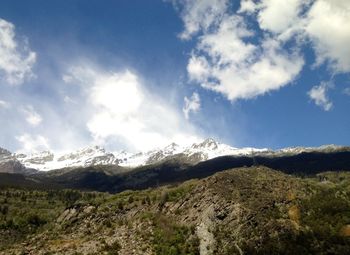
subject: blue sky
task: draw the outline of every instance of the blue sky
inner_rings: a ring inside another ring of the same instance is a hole
[[[0,117],[1,127],[0,146],[15,151],[25,152],[46,149],[62,151],[98,144],[113,150],[125,149],[137,151],[165,145],[170,142],[191,143],[210,136],[236,147],[246,146],[276,148],[292,146],[316,146],[324,144],[350,145],[350,120],[348,112],[350,100],[350,3],[345,0],[290,0],[230,1],[226,0],[120,1],[75,0],[69,1],[5,1],[0,2]]]

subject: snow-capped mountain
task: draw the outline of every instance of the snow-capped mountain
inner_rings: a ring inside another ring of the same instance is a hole
[[[184,149],[184,153],[187,155],[194,155],[192,154],[198,153],[202,155],[202,160],[206,160],[222,156],[229,155],[233,155],[237,156],[241,155],[251,155],[254,153],[261,153],[270,151],[271,150],[265,148],[263,149],[252,148],[248,147],[244,148],[238,148],[232,147],[228,145],[216,142],[214,139],[209,138],[200,143],[194,144],[189,148]]]
[[[118,163],[117,158],[111,153],[105,151],[105,149],[98,146],[91,146],[76,151],[71,153],[65,154],[55,154],[49,151],[45,151],[28,155],[22,154],[14,154],[17,159],[27,168],[37,169],[38,170],[45,171],[70,167],[85,167],[95,165],[112,165]]]
[[[311,152],[315,151],[322,152],[331,152],[344,150],[348,150],[348,147],[340,146],[332,144],[330,145],[325,145],[317,147],[289,147],[278,150],[277,152],[288,154],[297,154],[305,152]]]
[[[119,165],[125,167],[135,167],[155,163],[172,157],[181,156],[182,158],[191,158],[191,161],[195,163],[206,160],[225,155],[248,155],[254,152],[263,152],[268,150],[266,149],[244,148],[242,149],[234,148],[225,144],[218,143],[213,139],[207,139],[200,143],[196,143],[190,146],[182,146],[175,143],[172,143],[163,148],[151,150],[146,152],[130,153],[125,151],[115,152],[107,152],[104,148],[97,146],[91,146],[66,154],[55,154],[49,151],[45,151],[28,155],[22,154],[5,154],[8,156],[16,159],[27,168],[40,170],[43,171],[72,167],[84,167],[96,165]]]
[[[28,155],[22,154],[12,154],[8,151],[0,148],[0,166],[4,167],[15,166],[18,168],[23,167],[27,169],[34,169],[42,171],[57,169],[76,167],[85,167],[99,165],[117,165],[125,167],[134,167],[151,164],[170,159],[176,159],[191,163],[196,163],[218,157],[227,155],[242,156],[255,156],[257,155],[272,156],[284,154],[298,154],[304,152],[319,151],[330,152],[347,148],[333,145],[323,146],[317,148],[305,147],[286,148],[274,151],[269,149],[245,148],[237,148],[224,144],[218,142],[210,138],[198,143],[193,144],[190,146],[182,146],[175,143],[170,144],[164,148],[156,149],[145,152],[132,153],[124,151],[116,152],[107,152],[104,148],[97,146],[91,146],[66,154],[55,154],[49,151],[45,151]]]

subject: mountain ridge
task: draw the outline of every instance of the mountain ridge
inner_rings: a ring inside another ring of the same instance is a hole
[[[225,156],[248,156],[252,157],[261,156],[265,156],[270,157],[284,155],[296,155],[305,152],[323,152],[350,151],[350,147],[333,145],[325,145],[318,147],[291,147],[275,150],[264,148],[260,149],[251,147],[237,148],[218,142],[211,138],[208,138],[201,142],[193,144],[189,146],[182,146],[176,143],[172,143],[162,148],[152,150],[144,152],[131,153],[124,150],[123,151],[113,152],[106,151],[103,147],[95,145],[86,147],[69,153],[56,154],[50,151],[45,151],[33,153],[28,155],[21,153],[12,153],[5,149],[0,148],[0,171],[17,173],[26,172],[32,173],[38,171],[50,171],[58,169],[84,167],[103,165],[118,166],[129,168],[134,168],[149,165],[168,160],[175,159],[190,164],[194,164],[215,158]]]

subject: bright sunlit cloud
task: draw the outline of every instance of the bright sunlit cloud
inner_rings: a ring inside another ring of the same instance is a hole
[[[66,82],[79,84],[85,91],[88,101],[91,102],[90,116],[87,122],[87,127],[96,143],[100,144],[106,143],[108,139],[116,139],[126,144],[128,148],[135,150],[148,150],[157,147],[167,145],[174,141],[187,144],[198,141],[199,137],[197,136],[193,127],[182,118],[178,111],[174,109],[159,98],[156,93],[152,93],[147,91],[136,74],[128,70],[120,72],[109,73],[102,71],[94,70],[89,67],[72,68],[63,78]]]

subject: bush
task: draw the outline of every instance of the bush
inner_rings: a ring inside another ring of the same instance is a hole
[[[0,207],[0,211],[3,215],[7,215],[9,209],[7,205]]]
[[[27,218],[27,223],[34,226],[38,227],[47,223],[47,221],[36,214],[30,214]]]

